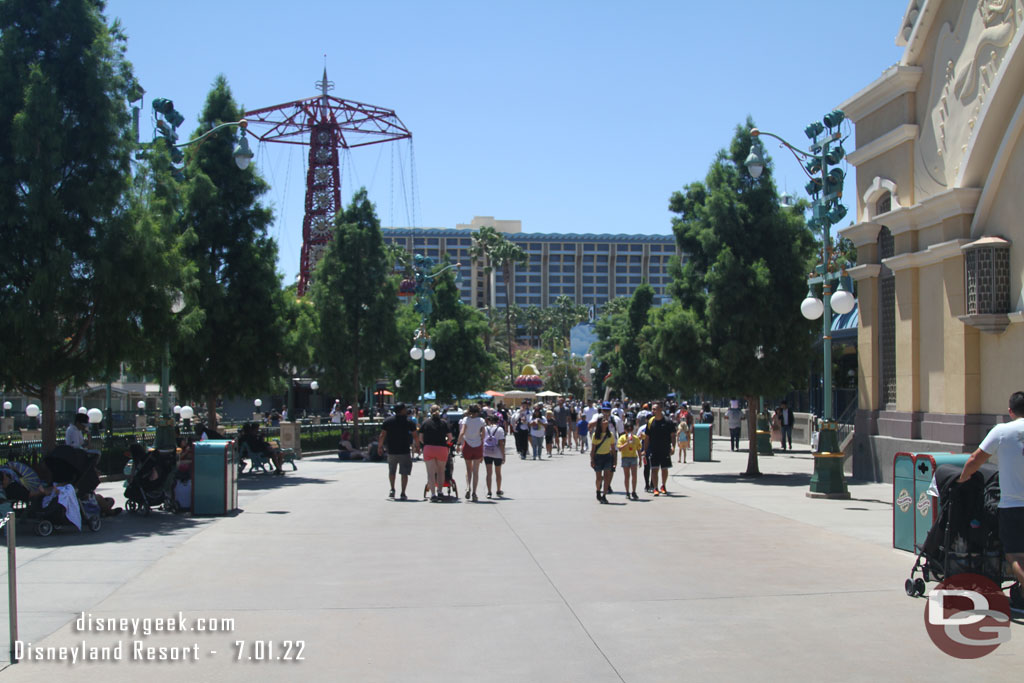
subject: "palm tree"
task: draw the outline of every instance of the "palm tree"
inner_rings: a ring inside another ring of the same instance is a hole
[[[491,226],[483,226],[473,237],[473,242],[470,252],[472,258],[484,260],[484,271],[489,277],[494,268],[501,268],[506,294],[506,332],[508,341],[509,373],[511,377],[515,377],[512,352],[511,316],[513,268],[515,264],[526,265],[527,255],[518,245],[508,240]]]

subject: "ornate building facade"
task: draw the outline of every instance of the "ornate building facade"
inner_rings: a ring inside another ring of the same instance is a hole
[[[911,0],[895,40],[905,48],[902,60],[840,106],[855,126],[856,150],[847,157],[856,170],[857,223],[840,232],[857,244],[859,265],[849,272],[859,282],[859,406],[853,450],[855,475],[865,478],[891,480],[893,455],[898,452],[972,451],[992,425],[1005,420],[1009,394],[1024,389],[1024,332],[1024,50],[1024,0]]]

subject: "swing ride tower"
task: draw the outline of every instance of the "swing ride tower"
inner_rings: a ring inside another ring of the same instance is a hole
[[[304,296],[311,282],[312,274],[331,239],[334,219],[341,206],[341,181],[338,149],[348,149],[411,138],[411,134],[393,110],[335,97],[328,94],[335,84],[328,80],[325,67],[322,80],[315,83],[321,94],[315,97],[245,112],[249,132],[262,142],[275,142],[309,146],[298,290],[299,296]]]

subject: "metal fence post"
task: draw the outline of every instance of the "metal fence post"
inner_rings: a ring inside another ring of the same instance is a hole
[[[6,527],[6,536],[8,556],[8,583],[10,660],[12,664],[17,663],[15,644],[18,638],[17,617],[16,559],[16,539],[15,512],[9,511],[3,520]]]

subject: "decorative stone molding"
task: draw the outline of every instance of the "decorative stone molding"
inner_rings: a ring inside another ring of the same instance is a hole
[[[858,166],[869,160],[873,159],[909,141],[915,140],[918,135],[919,127],[915,124],[902,124],[867,144],[849,153],[847,159],[851,165]]]
[[[896,183],[890,179],[876,176],[869,187],[865,191],[862,196],[862,200],[864,204],[868,220],[874,219],[877,214],[876,209],[876,204],[878,199],[888,191],[891,199],[891,206],[890,211],[902,208],[899,198],[898,187]]]
[[[932,245],[922,251],[899,254],[882,260],[883,264],[895,273],[910,268],[918,268],[936,264],[948,259],[961,256],[961,247],[969,243],[969,239],[958,239]]]
[[[973,327],[984,333],[997,334],[1001,334],[1010,323],[1008,314],[975,314],[958,316],[958,319],[966,325]]]
[[[976,208],[982,191],[977,188],[955,188],[930,197],[915,205],[891,211],[886,216],[885,224],[891,231],[894,236],[911,230],[935,226],[950,217],[973,214]]]
[[[875,81],[842,103],[839,107],[850,120],[854,123],[904,94],[915,91],[923,75],[923,68],[919,66],[894,65],[888,69]]]
[[[842,237],[849,239],[858,247],[875,242],[882,227],[881,225],[870,221],[865,221],[839,230],[838,234]]]
[[[847,274],[856,281],[858,281],[880,277],[881,266],[877,264],[863,264],[847,269]]]

